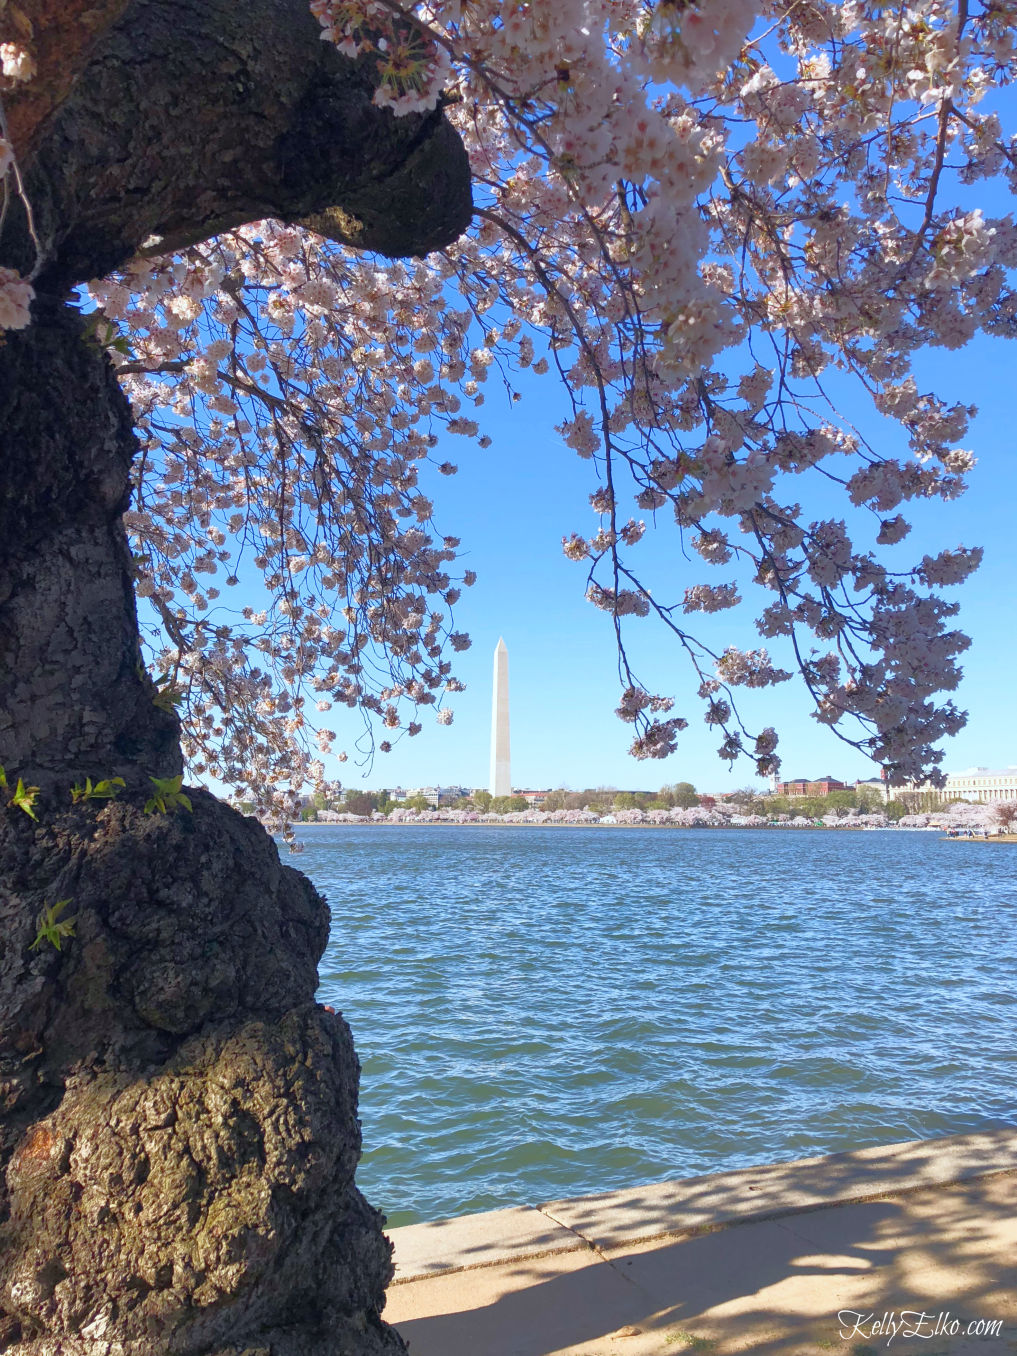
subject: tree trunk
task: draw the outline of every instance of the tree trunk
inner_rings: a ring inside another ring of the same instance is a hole
[[[469,215],[469,188],[462,149],[437,115],[398,122],[370,105],[371,74],[323,45],[303,0],[152,0],[131,4],[51,118],[26,168],[44,258],[32,326],[0,343],[0,761],[9,780],[0,811],[0,1352],[34,1356],[381,1356],[404,1348],[378,1317],[391,1268],[382,1219],[356,1191],[358,1065],[346,1023],[314,1002],[317,963],[328,937],[328,907],[307,880],[281,862],[261,826],[196,790],[192,812],[143,813],[153,777],[181,771],[176,718],[161,708],[141,665],[129,553],[122,524],[134,445],[129,409],[105,360],[63,298],[70,284],[114,267],[154,231],[176,246],[269,212],[293,221],[323,214],[336,233],[391,252],[418,252],[454,237]],[[87,778],[123,777],[127,787],[116,801],[71,803],[70,786]],[[0,261],[24,264],[33,250],[24,217],[11,211]],[[75,934],[36,945],[40,914],[63,901]],[[40,789],[34,818],[8,800],[17,778]]]

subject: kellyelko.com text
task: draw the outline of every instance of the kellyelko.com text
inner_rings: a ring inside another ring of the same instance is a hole
[[[885,1311],[881,1313],[847,1310],[841,1310],[838,1314],[841,1338],[845,1340],[883,1338],[887,1347],[897,1338],[929,1338],[960,1335],[985,1337],[1002,1335],[1003,1320],[956,1318],[948,1311],[933,1313],[922,1310]]]

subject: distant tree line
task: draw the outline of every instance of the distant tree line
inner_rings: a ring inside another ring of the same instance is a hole
[[[763,794],[753,788],[743,788],[726,796],[727,804],[737,804],[742,813],[760,815],[769,819],[783,814],[819,819],[832,814],[842,816],[852,811],[882,814],[892,821],[897,821],[906,815],[945,807],[949,802],[940,797],[933,803],[923,804],[924,793],[899,792],[887,804],[876,787],[863,786],[836,790],[824,796],[786,796]]]
[[[894,822],[905,815],[940,809],[954,802],[937,793],[899,790],[887,805],[875,787],[863,786],[832,791],[826,796],[789,797],[765,793],[748,785],[725,795],[726,803],[737,806],[740,812],[772,819],[783,814],[818,819],[831,814],[845,815],[851,811],[881,813]],[[587,810],[600,815],[623,809],[651,810],[715,806],[715,798],[698,792],[692,782],[682,781],[663,785],[658,791],[622,790],[603,785],[576,791],[561,786],[547,793],[541,807],[544,811]],[[319,792],[307,799],[302,811],[303,820],[314,820],[320,810],[332,810],[368,818],[376,811],[386,815],[393,809],[424,811],[437,808],[435,800],[418,795],[395,801],[388,791],[347,791],[342,798],[330,798]],[[452,808],[501,814],[527,810],[529,804],[522,795],[493,797],[488,790],[479,789],[453,803]]]
[[[301,810],[301,818],[305,821],[314,821],[319,811],[326,810],[342,812],[368,818],[376,811],[386,814],[397,805],[386,790],[378,791],[347,791],[341,799],[318,792],[308,798]],[[421,797],[421,808],[426,808],[426,804]]]
[[[548,792],[541,808],[548,811],[585,809],[603,814],[615,809],[657,809],[690,808],[703,802],[692,783],[686,781],[662,786],[659,791],[622,791],[606,786],[574,790],[559,788]],[[313,822],[319,811],[326,810],[367,817],[376,811],[385,814],[394,809],[421,811],[437,808],[436,802],[421,795],[395,801],[388,791],[348,791],[341,797],[331,797],[319,792],[307,798],[302,808],[301,819]],[[473,810],[479,813],[507,813],[526,810],[530,806],[522,795],[493,797],[488,790],[478,789],[468,796],[456,800],[450,808]]]

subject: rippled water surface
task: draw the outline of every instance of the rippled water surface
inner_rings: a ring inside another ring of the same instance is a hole
[[[342,1010],[353,1030],[363,1067],[361,1106],[366,1153],[358,1178],[368,1198],[398,1224],[854,1147],[959,1132],[1017,1118],[1016,974],[1017,846],[948,841],[922,833],[667,830],[591,828],[317,827],[304,830],[301,866],[328,898],[334,919],[318,997]]]

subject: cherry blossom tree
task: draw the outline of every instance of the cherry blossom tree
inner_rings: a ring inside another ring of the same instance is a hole
[[[331,710],[356,709],[391,739],[418,733],[428,708],[448,723],[456,652],[469,644],[451,616],[471,573],[456,573],[457,538],[438,533],[420,476],[456,470],[435,448],[442,433],[488,445],[481,423],[486,382],[554,370],[573,407],[558,433],[591,467],[591,504],[599,525],[565,536],[564,553],[587,568],[587,596],[613,619],[624,686],[617,714],[634,725],[636,757],[668,756],[688,720],[632,673],[623,642],[632,620],[652,615],[676,635],[725,759],[749,752],[762,775],[778,767],[774,730],[747,731],[734,697],[790,678],[758,642],[714,652],[694,635],[695,614],[734,607],[745,584],[642,579],[636,547],[648,524],[670,522],[703,564],[738,575],[760,594],[760,639],[784,638],[821,719],[902,779],[937,773],[938,743],[965,719],[950,699],[966,639],[950,626],[958,608],[936,590],[962,581],[980,560],[977,546],[911,560],[892,548],[908,535],[907,501],[958,496],[974,457],[961,443],[972,410],[919,389],[911,360],[926,345],[958,347],[979,330],[1005,335],[1012,325],[1013,222],[962,205],[967,185],[1015,175],[1012,142],[999,121],[1014,37],[1010,6],[751,5],[573,1],[549,7],[489,0],[409,6],[389,0],[313,0],[323,37],[378,72],[376,103],[404,116],[442,104],[469,148],[477,201],[476,227],[451,247],[408,265],[337,245],[326,215],[299,228],[265,220],[175,253],[153,238],[125,268],[90,289],[145,442],[130,517],[139,595],[151,601],[153,666],[181,700],[190,765],[234,785],[265,810],[286,810],[340,737]],[[859,398],[900,424],[910,454],[869,445],[847,414]],[[846,517],[812,517],[806,505],[816,480],[841,487]],[[265,605],[229,611],[229,593],[256,571]],[[26,283],[8,280],[7,318],[27,317]],[[7,59],[12,81],[32,70],[21,48]]]
[[[309,0],[189,3],[8,1],[1,12],[4,201],[0,256],[1,355],[10,389],[5,466],[5,654],[13,657],[0,692],[0,746],[16,832],[37,832],[18,806],[45,809],[71,773],[90,814],[99,780],[112,790],[96,821],[140,834],[146,794],[182,794],[179,737],[189,769],[232,785],[266,815],[284,818],[346,737],[332,713],[359,712],[381,749],[452,717],[456,654],[469,644],[453,613],[473,574],[457,569],[458,538],[437,527],[430,485],[453,471],[446,434],[486,447],[482,405],[492,379],[515,393],[521,370],[562,382],[568,407],[557,434],[590,468],[590,521],[564,525],[563,548],[617,634],[623,718],[637,758],[670,755],[692,714],[642,682],[627,657],[629,629],[650,618],[672,631],[724,759],[748,754],[762,775],[778,768],[776,731],[747,728],[735,698],[801,674],[817,717],[901,779],[938,777],[939,744],[965,720],[951,699],[966,639],[952,626],[958,604],[940,594],[977,567],[977,545],[908,558],[909,503],[957,497],[975,458],[963,445],[972,410],[920,386],[916,354],[1014,330],[1015,225],[972,204],[979,184],[1017,182],[1014,135],[1005,128],[1017,5],[921,0],[905,6],[696,0]],[[715,650],[695,634],[696,614],[730,610],[750,591],[759,598],[757,635]],[[698,569],[662,583],[643,577],[638,546],[648,528],[674,531]],[[186,960],[176,955],[159,978],[158,1030],[190,1029],[170,980]],[[860,402],[900,426],[900,446],[874,446],[852,417]],[[36,1325],[61,1284],[51,1266],[32,1310]],[[475,212],[466,227],[460,143],[469,157]],[[199,795],[194,806],[225,835],[239,831]],[[74,640],[66,672],[57,672],[54,636]],[[140,600],[147,667],[137,643],[132,588]],[[63,302],[83,282],[80,319]],[[261,600],[231,609],[232,589]]]

